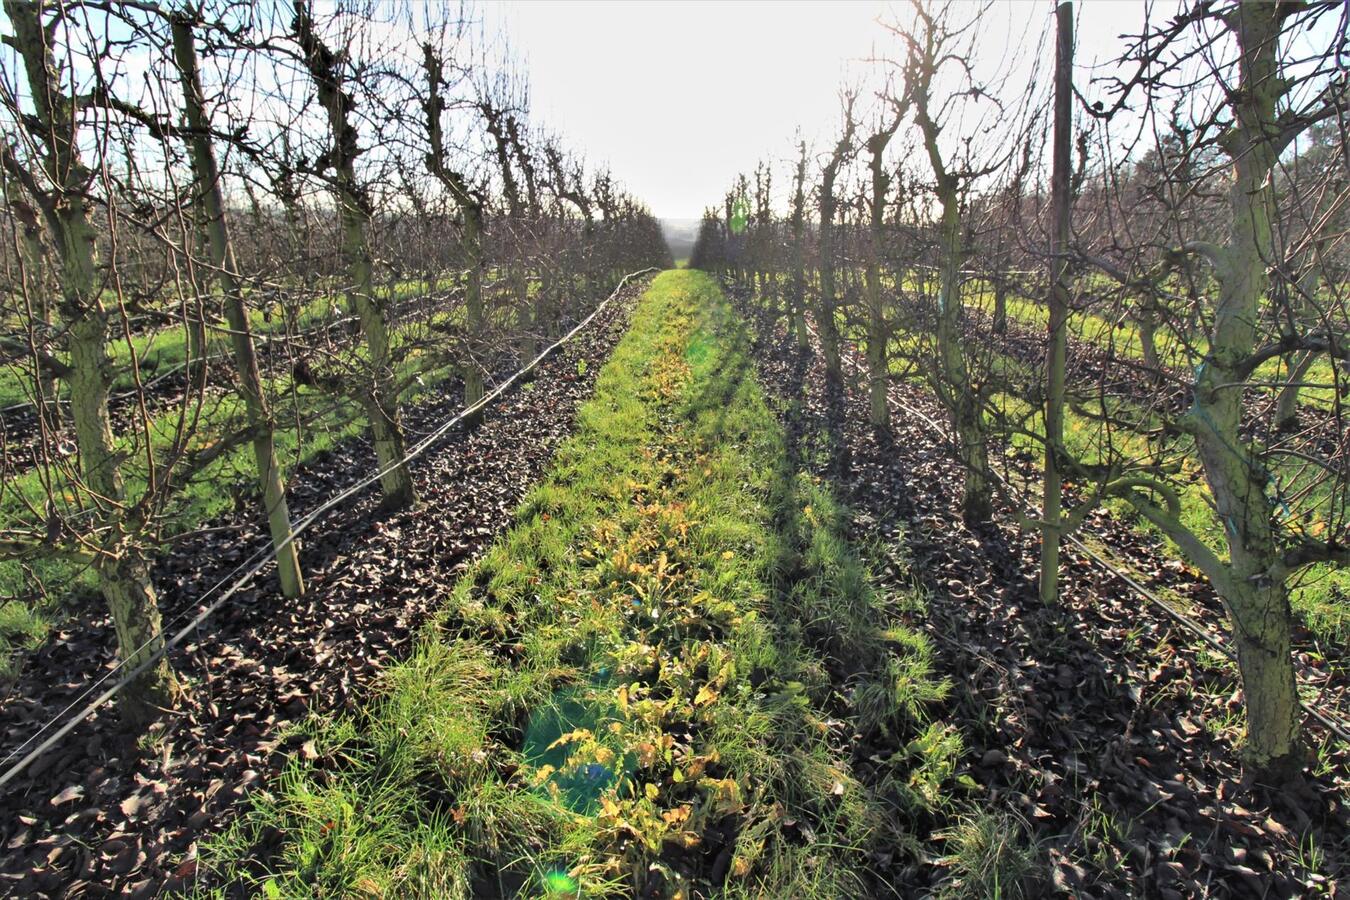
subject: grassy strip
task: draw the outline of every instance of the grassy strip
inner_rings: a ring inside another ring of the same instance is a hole
[[[1089,312],[1077,312],[1069,317],[1067,324],[1070,334],[1082,341],[1127,359],[1143,360],[1143,342],[1136,325],[1129,317],[1109,318]],[[1189,346],[1167,322],[1160,322],[1156,329],[1155,348],[1163,364],[1182,369],[1190,369],[1201,360],[1208,347],[1207,336],[1203,331],[1192,338]],[[1326,410],[1334,409],[1338,401],[1335,385],[1340,381],[1330,358],[1318,359],[1304,376],[1302,381],[1325,387],[1307,387],[1300,391],[1300,402]],[[1025,326],[1044,329],[1048,326],[1049,312],[1045,305],[1025,297],[1011,295],[1006,298],[1006,312],[1010,319]],[[966,302],[992,318],[994,307],[994,294],[991,288],[977,280],[962,288]],[[1253,382],[1281,382],[1289,378],[1288,360],[1277,358],[1262,365],[1252,376]]]
[[[377,702],[357,720],[316,720],[293,741],[304,748],[284,778],[206,852],[205,861],[220,875],[271,896],[614,896],[842,897],[875,895],[874,860],[914,845],[907,823],[937,801],[961,751],[957,734],[924,713],[947,689],[931,674],[931,651],[923,637],[896,624],[914,598],[879,596],[843,537],[846,514],[823,485],[791,467],[782,431],[755,383],[744,332],[707,276],[680,270],[657,278],[579,415],[579,432],[560,448],[553,472],[523,500],[514,526],[459,585],[411,659],[389,671]],[[853,775],[851,744],[879,738],[893,751],[866,785]],[[269,864],[252,858],[260,845],[271,847]]]
[[[1333,565],[1317,564],[1304,571],[1290,589],[1291,606],[1311,632],[1334,646],[1343,646],[1350,635],[1350,613],[1343,600],[1350,591],[1350,571]],[[1228,558],[1227,541],[1221,521],[1214,511],[1210,493],[1189,437],[1171,438],[1162,455],[1179,462],[1181,467],[1177,488],[1182,524],[1199,537],[1221,558]],[[1103,462],[1103,448],[1109,443],[1113,452],[1127,459],[1151,459],[1160,451],[1143,436],[1120,429],[1112,429],[1066,410],[1064,443],[1074,455],[1090,464]],[[1313,492],[1307,506],[1321,510],[1334,509],[1329,485],[1323,483],[1309,488],[1307,466],[1291,456],[1269,466],[1283,496],[1297,496],[1310,488]],[[1191,566],[1178,547],[1123,499],[1108,499],[1104,505],[1116,516],[1141,533],[1158,537],[1168,556]],[[1031,408],[1024,398],[1012,393],[995,393],[991,399],[1012,419],[1025,417],[1024,425],[1038,434],[1043,433],[1043,412]],[[1013,435],[1009,449],[1040,456],[1044,444],[1025,435]],[[1024,365],[1007,357],[995,361],[1008,374],[1007,383],[1018,384],[1026,374]],[[1109,410],[1126,418],[1140,415],[1134,402],[1120,397]],[[1316,536],[1326,523],[1313,516],[1306,527]],[[1026,483],[1021,486],[1031,496],[1037,496],[1040,483]]]
[[[129,339],[120,333],[120,323],[113,326],[114,336],[107,347],[115,374],[110,389],[115,393],[137,389],[136,381],[131,372],[133,358],[142,380],[183,367],[190,353],[189,329],[182,321],[132,334]],[[250,326],[260,343],[274,337],[284,338],[289,327],[300,333],[333,323],[349,315],[338,291],[320,289],[320,293],[305,301],[295,313],[294,323],[288,324],[286,315],[275,315],[255,307],[249,309]],[[35,391],[29,359],[0,365],[0,408],[33,402]],[[430,285],[426,279],[403,279],[381,288],[382,295],[391,303],[406,301],[434,291],[455,289],[459,280],[452,276],[443,276]],[[223,321],[208,321],[207,355],[229,361],[232,349]],[[180,313],[174,302],[160,310],[171,318]],[[60,397],[69,396],[67,384],[58,382]],[[56,356],[64,362],[64,351],[56,350]],[[116,298],[108,297],[109,305],[117,307]],[[13,326],[21,331],[20,322]]]

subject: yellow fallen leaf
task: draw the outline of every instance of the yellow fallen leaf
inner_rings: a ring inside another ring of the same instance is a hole
[[[687,803],[673,809],[667,810],[662,813],[662,817],[668,825],[676,826],[681,825],[690,818],[692,811],[692,807]]]

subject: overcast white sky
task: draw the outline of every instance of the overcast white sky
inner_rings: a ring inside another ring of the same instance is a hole
[[[580,2],[497,0],[482,7],[489,24],[498,20],[527,64],[536,119],[564,133],[569,145],[586,150],[596,162],[607,161],[621,181],[660,216],[693,218],[722,195],[737,172],[751,170],[759,158],[785,159],[791,152],[794,132],[799,125],[807,138],[825,138],[839,120],[838,91],[852,73],[856,81],[870,56],[895,54],[894,40],[876,21],[893,18],[893,4],[874,2]],[[1083,65],[1113,57],[1121,46],[1118,34],[1139,32],[1145,11],[1141,0],[1092,0],[1080,4],[1078,62]],[[1034,36],[1053,14],[1053,0],[1008,0],[1000,8],[1017,34],[1029,23]]]

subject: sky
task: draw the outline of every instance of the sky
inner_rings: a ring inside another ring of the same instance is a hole
[[[898,54],[896,42],[877,21],[895,21],[896,4],[872,2],[575,2],[498,0],[481,7],[487,24],[501,23],[530,77],[534,118],[563,133],[569,145],[584,149],[594,163],[608,163],[626,187],[662,217],[693,218],[722,196],[737,172],[750,172],[760,158],[782,163],[791,153],[797,127],[820,147],[839,122],[839,89],[848,82],[876,83],[878,78],[864,78],[870,59]],[[1077,62],[1084,68],[1119,53],[1121,33],[1138,33],[1145,13],[1141,0],[1092,0],[1080,4]],[[1002,0],[990,28],[1035,35],[1054,13],[1052,0]]]

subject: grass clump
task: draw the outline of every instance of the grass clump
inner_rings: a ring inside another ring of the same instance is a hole
[[[1025,827],[1004,813],[982,813],[966,817],[939,835],[947,841],[948,855],[941,861],[950,868],[950,875],[937,895],[945,900],[995,900],[1015,900],[1034,895],[1027,892],[1024,886],[1035,870],[1035,859],[1025,835]]]

